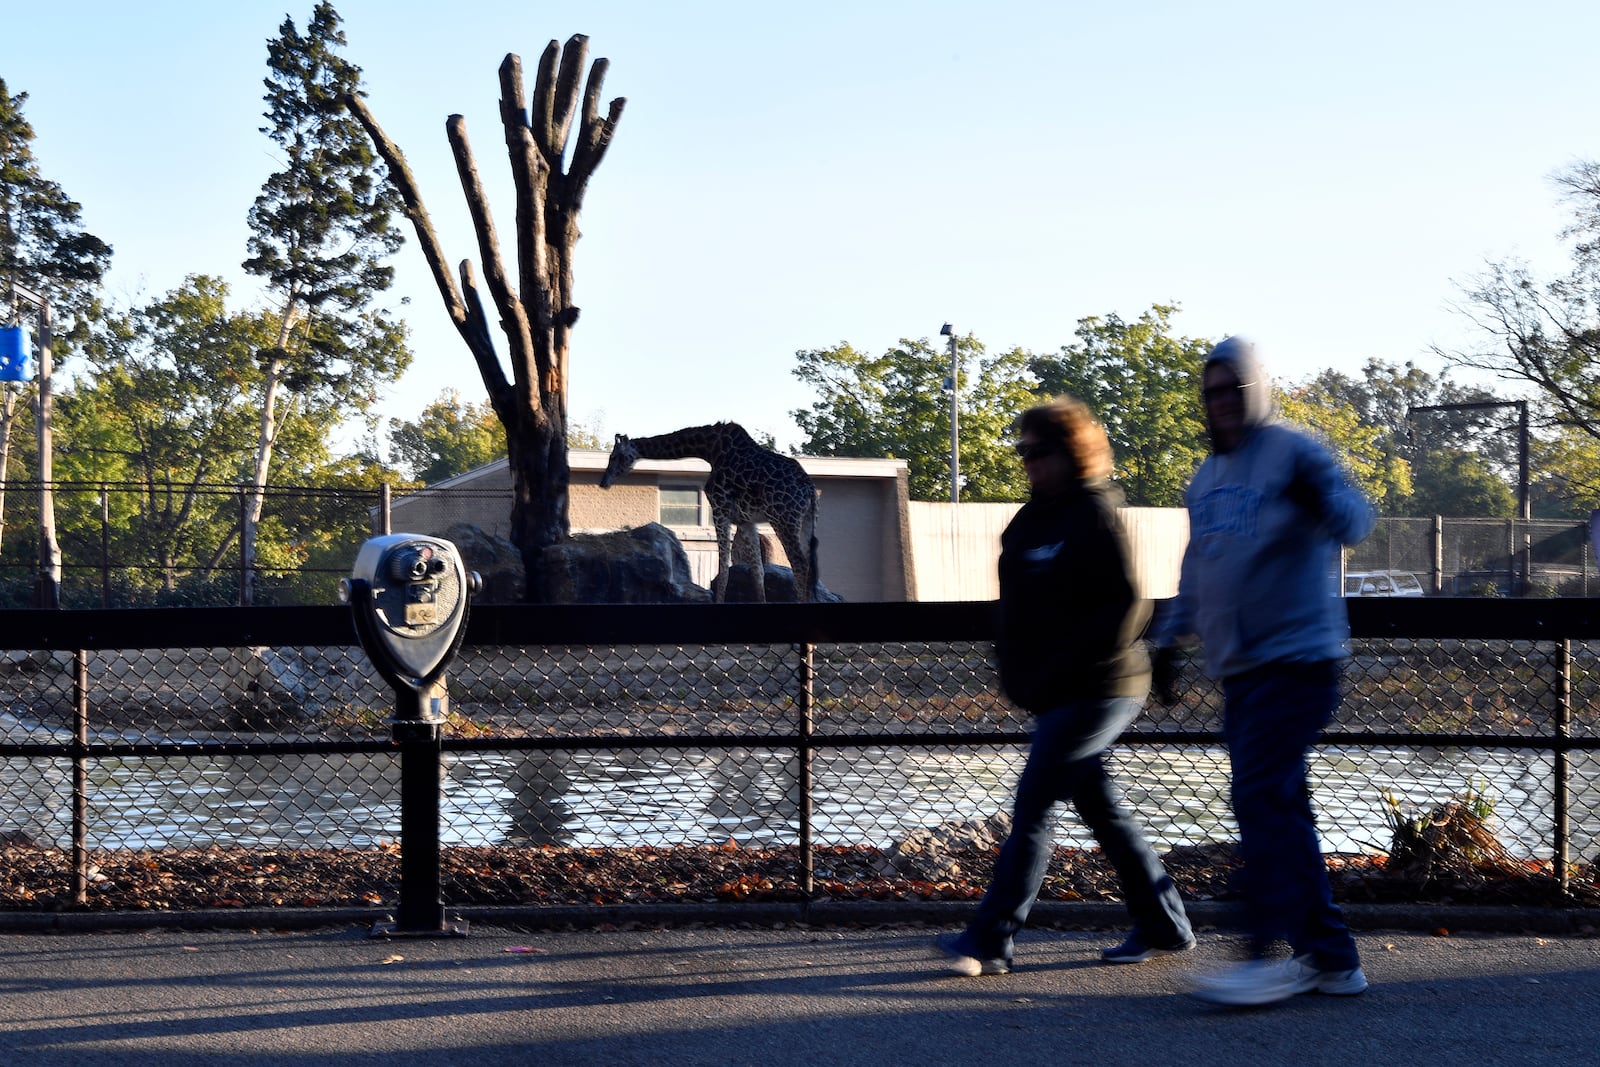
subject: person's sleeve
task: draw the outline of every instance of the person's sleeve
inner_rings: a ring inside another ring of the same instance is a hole
[[[1328,449],[1308,440],[1297,458],[1296,480],[1308,486],[1319,510],[1321,522],[1342,545],[1354,545],[1365,539],[1376,526],[1376,510],[1345,469]]]

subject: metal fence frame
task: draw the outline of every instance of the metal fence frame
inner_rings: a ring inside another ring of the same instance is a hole
[[[969,602],[882,604],[480,607],[471,614],[466,646],[759,645],[793,646],[795,726],[792,733],[647,734],[500,738],[446,737],[446,752],[655,748],[792,748],[798,757],[800,887],[808,897],[815,892],[812,833],[812,755],[822,747],[1012,746],[1028,740],[1021,731],[815,733],[812,655],[816,647],[839,643],[987,641],[992,633],[992,611]],[[71,743],[0,743],[0,757],[68,760],[72,768],[74,897],[82,903],[87,885],[87,784],[89,761],[144,756],[258,756],[329,753],[393,753],[397,745],[390,739],[233,741],[195,740],[92,742],[88,740],[89,651],[307,645],[350,648],[357,644],[348,609],[332,607],[158,609],[0,612],[0,643],[11,649],[71,652],[76,725]],[[1501,748],[1546,751],[1551,756],[1555,871],[1566,889],[1571,832],[1568,789],[1572,752],[1600,750],[1600,734],[1572,732],[1571,642],[1600,638],[1600,604],[1590,600],[1503,600],[1432,598],[1423,600],[1351,601],[1349,607],[1354,637],[1373,640],[1480,639],[1542,642],[1556,646],[1558,711],[1548,731],[1518,734],[1332,730],[1322,743],[1346,746]],[[1122,745],[1223,744],[1219,730],[1135,729],[1124,735]]]

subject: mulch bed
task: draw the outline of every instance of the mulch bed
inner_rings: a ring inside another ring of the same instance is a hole
[[[385,907],[397,904],[400,869],[398,849],[393,844],[365,850],[270,850],[222,849],[93,853],[86,904],[73,903],[70,853],[16,842],[0,848],[0,911],[183,911],[218,908],[308,908]],[[749,849],[728,845],[663,848],[453,847],[442,850],[442,897],[447,906],[534,906],[801,900],[797,848]],[[1509,868],[1431,870],[1424,879],[1386,870],[1383,856],[1329,856],[1330,878],[1342,902],[1600,907],[1600,889],[1591,870],[1572,880],[1571,895],[1562,895],[1548,864],[1532,861]],[[992,867],[993,851],[961,857],[961,874],[945,881],[922,881],[895,873],[884,850],[868,847],[816,848],[814,879],[818,894],[837,900],[974,900],[980,898]],[[1168,869],[1186,900],[1236,899],[1237,864],[1224,845],[1175,849],[1167,858]],[[1063,901],[1113,901],[1118,898],[1114,876],[1098,852],[1058,848],[1040,898]]]

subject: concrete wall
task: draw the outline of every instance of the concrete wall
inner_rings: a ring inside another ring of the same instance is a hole
[[[919,502],[909,503],[910,540],[917,600],[991,600],[999,596],[997,571],[1001,533],[1019,508],[1018,504]],[[1163,600],[1176,594],[1179,570],[1188,534],[1187,512],[1181,508],[1123,508],[1121,513],[1129,534],[1135,582],[1144,597]]]

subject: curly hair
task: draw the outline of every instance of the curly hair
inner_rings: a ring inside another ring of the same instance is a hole
[[[1083,401],[1068,395],[1060,395],[1047,402],[1024,411],[1015,421],[1014,430],[1017,435],[1030,434],[1042,441],[1059,445],[1072,461],[1079,478],[1088,481],[1104,480],[1111,476],[1114,465],[1113,452],[1107,435],[1102,425]]]

